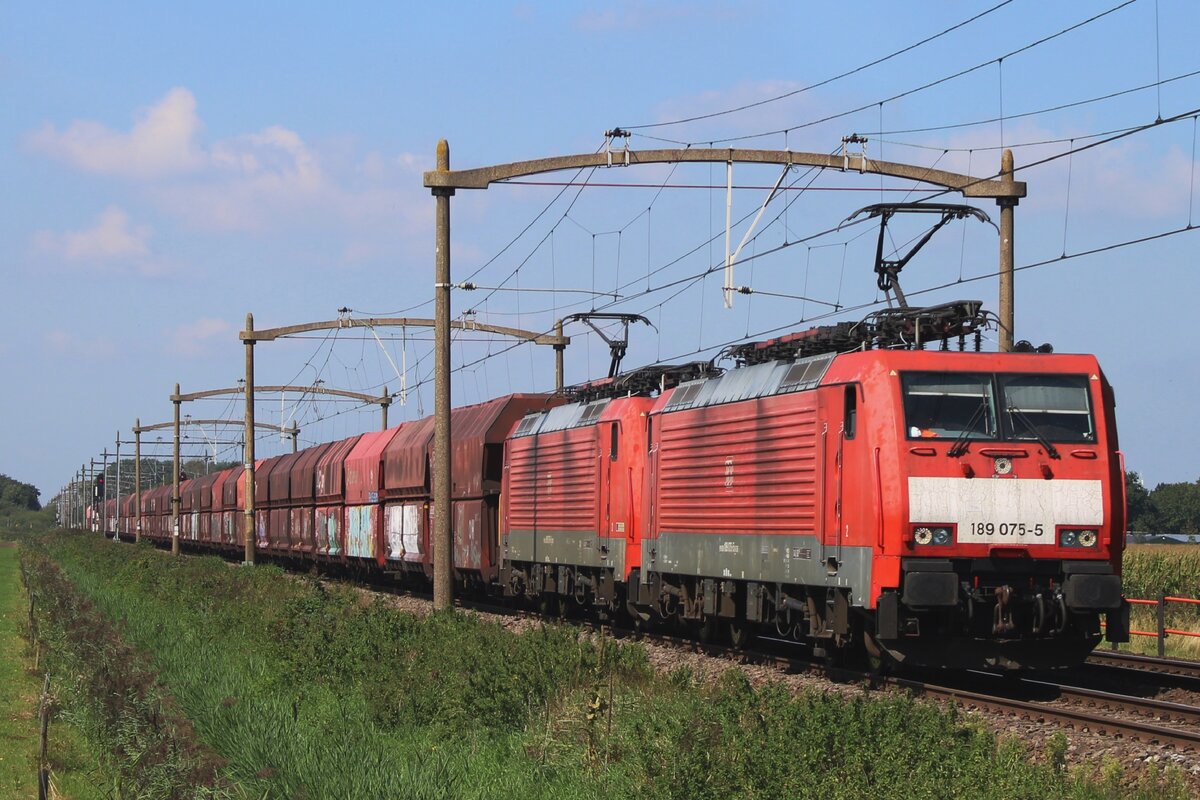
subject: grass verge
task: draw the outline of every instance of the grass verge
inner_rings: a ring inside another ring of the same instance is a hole
[[[216,778],[217,764],[194,736],[190,726],[165,693],[143,655],[127,645],[111,623],[63,574],[60,568],[42,552],[24,551],[20,566],[34,605],[33,636],[44,659],[44,669],[50,674],[56,702],[102,756],[113,778],[111,791],[116,798],[202,798],[226,796],[225,785]]]
[[[0,798],[28,798],[37,796],[37,758],[39,746],[39,727],[36,714],[42,682],[34,673],[33,660],[28,652],[25,639],[28,608],[26,596],[19,578],[17,547],[0,543]],[[104,788],[108,781],[87,742],[75,727],[60,718],[50,726],[47,750],[51,771],[51,784],[55,796],[83,800],[108,796]]]
[[[221,754],[223,776],[243,795],[287,798],[426,797],[619,798],[854,798],[879,796],[1001,798],[1184,798],[1189,793],[1180,775],[1148,772],[1132,787],[1111,761],[1071,773],[1063,767],[1061,737],[1049,737],[1045,756],[1033,764],[1024,743],[1002,742],[955,712],[896,696],[850,699],[813,692],[794,696],[781,686],[752,687],[737,670],[715,685],[701,685],[685,671],[661,678],[648,667],[642,648],[597,640],[577,629],[546,625],[518,635],[472,616],[452,613],[418,619],[354,592],[289,577],[272,568],[238,569],[212,558],[173,558],[146,547],[117,546],[89,536],[51,538],[46,549],[82,594],[119,625],[124,640],[149,653],[158,676],[201,739]]]

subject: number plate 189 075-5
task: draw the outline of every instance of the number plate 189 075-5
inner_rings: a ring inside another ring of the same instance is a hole
[[[973,521],[958,530],[958,541],[965,543],[997,543],[1010,542],[1022,544],[1053,544],[1053,528],[1047,529],[1047,524],[1039,522],[1013,522]]]

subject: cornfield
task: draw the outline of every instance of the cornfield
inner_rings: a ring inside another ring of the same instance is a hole
[[[1123,583],[1127,597],[1157,600],[1160,594],[1176,597],[1200,598],[1200,546],[1186,545],[1132,545],[1125,551],[1123,565]],[[1200,633],[1200,606],[1168,603],[1166,607],[1166,627]],[[1166,655],[1181,658],[1200,659],[1200,638],[1173,636],[1166,640]],[[1157,610],[1154,606],[1135,605],[1131,612],[1131,626],[1134,630],[1155,631],[1157,626]],[[1157,653],[1157,643],[1155,637],[1133,636],[1128,649],[1140,653]]]

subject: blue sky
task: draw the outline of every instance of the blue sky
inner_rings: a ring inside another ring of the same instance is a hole
[[[47,497],[131,424],[167,421],[174,382],[188,391],[232,385],[243,370],[237,333],[248,310],[261,327],[332,318],[338,308],[431,317],[434,204],[421,182],[440,137],[450,140],[453,166],[461,168],[598,149],[606,130],[712,113],[793,92],[906,47],[999,4],[992,1],[912,4],[670,3],[319,4],[315,3],[7,3],[0,7],[0,249],[8,323],[0,358],[9,385],[1,401],[0,471],[36,483]],[[1194,43],[1200,8],[1188,0],[1140,0],[996,65],[995,59],[1119,5],[1118,0],[1051,4],[1014,0],[949,34],[843,79],[747,110],[686,124],[634,129],[636,150],[791,130],[742,140],[739,146],[831,152],[848,133],[866,133],[868,156],[985,175],[996,172],[1000,145],[1013,146],[1021,171],[1030,193],[1015,212],[1018,267],[1182,228],[1200,219],[1194,200],[1195,120],[1168,124],[1065,157],[1097,133],[1141,125],[1200,108],[1200,76],[1050,113],[1034,113],[1200,70]],[[728,341],[865,315],[879,299],[871,269],[876,233],[865,224],[795,245],[873,202],[922,197],[912,184],[853,174],[792,172],[745,251],[734,282],[768,293],[798,295],[857,309],[822,319],[827,305],[759,294],[723,309],[719,275],[689,280],[724,259],[724,169],[693,165],[542,175],[547,183],[589,180],[591,188],[522,185],[459,193],[453,202],[454,278],[504,290],[455,291],[453,311],[498,324],[545,331],[561,315],[607,304],[648,316],[658,329],[634,328],[626,365],[711,357]],[[1095,352],[1115,386],[1126,464],[1153,483],[1197,479],[1200,424],[1191,410],[1200,388],[1193,327],[1199,234],[1186,231],[1158,240],[1027,269],[1017,276],[1017,336],[1067,352]],[[407,406],[393,408],[392,420],[415,417],[432,407],[428,332],[379,329],[380,338],[342,335],[264,345],[258,351],[259,382],[292,382],[374,392],[408,382]],[[906,291],[965,281],[912,299],[930,303],[970,297],[995,307],[996,232],[972,221],[948,226],[903,272]],[[455,403],[553,385],[551,352],[463,335],[454,344]],[[376,426],[376,411],[275,398],[259,406],[264,421],[297,420],[308,443],[346,436]],[[779,170],[737,166],[733,219],[754,215]],[[603,375],[608,352],[580,326],[567,356],[570,382]],[[197,417],[238,416],[237,403],[220,399],[184,409]],[[879,102],[982,63],[978,70],[900,99]],[[892,233],[897,247],[922,231],[917,222],[903,222]],[[277,453],[287,445],[267,436],[258,452]],[[868,109],[821,124],[810,122],[862,106]]]

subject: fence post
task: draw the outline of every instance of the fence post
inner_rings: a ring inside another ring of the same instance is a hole
[[[50,673],[46,672],[39,710],[40,733],[38,787],[38,800],[48,800],[49,778],[49,772],[47,756],[48,736]]]
[[[1160,592],[1158,600],[1157,610],[1158,638],[1158,657],[1163,658],[1165,655],[1165,640],[1167,635],[1165,628],[1165,602],[1166,594]]]

